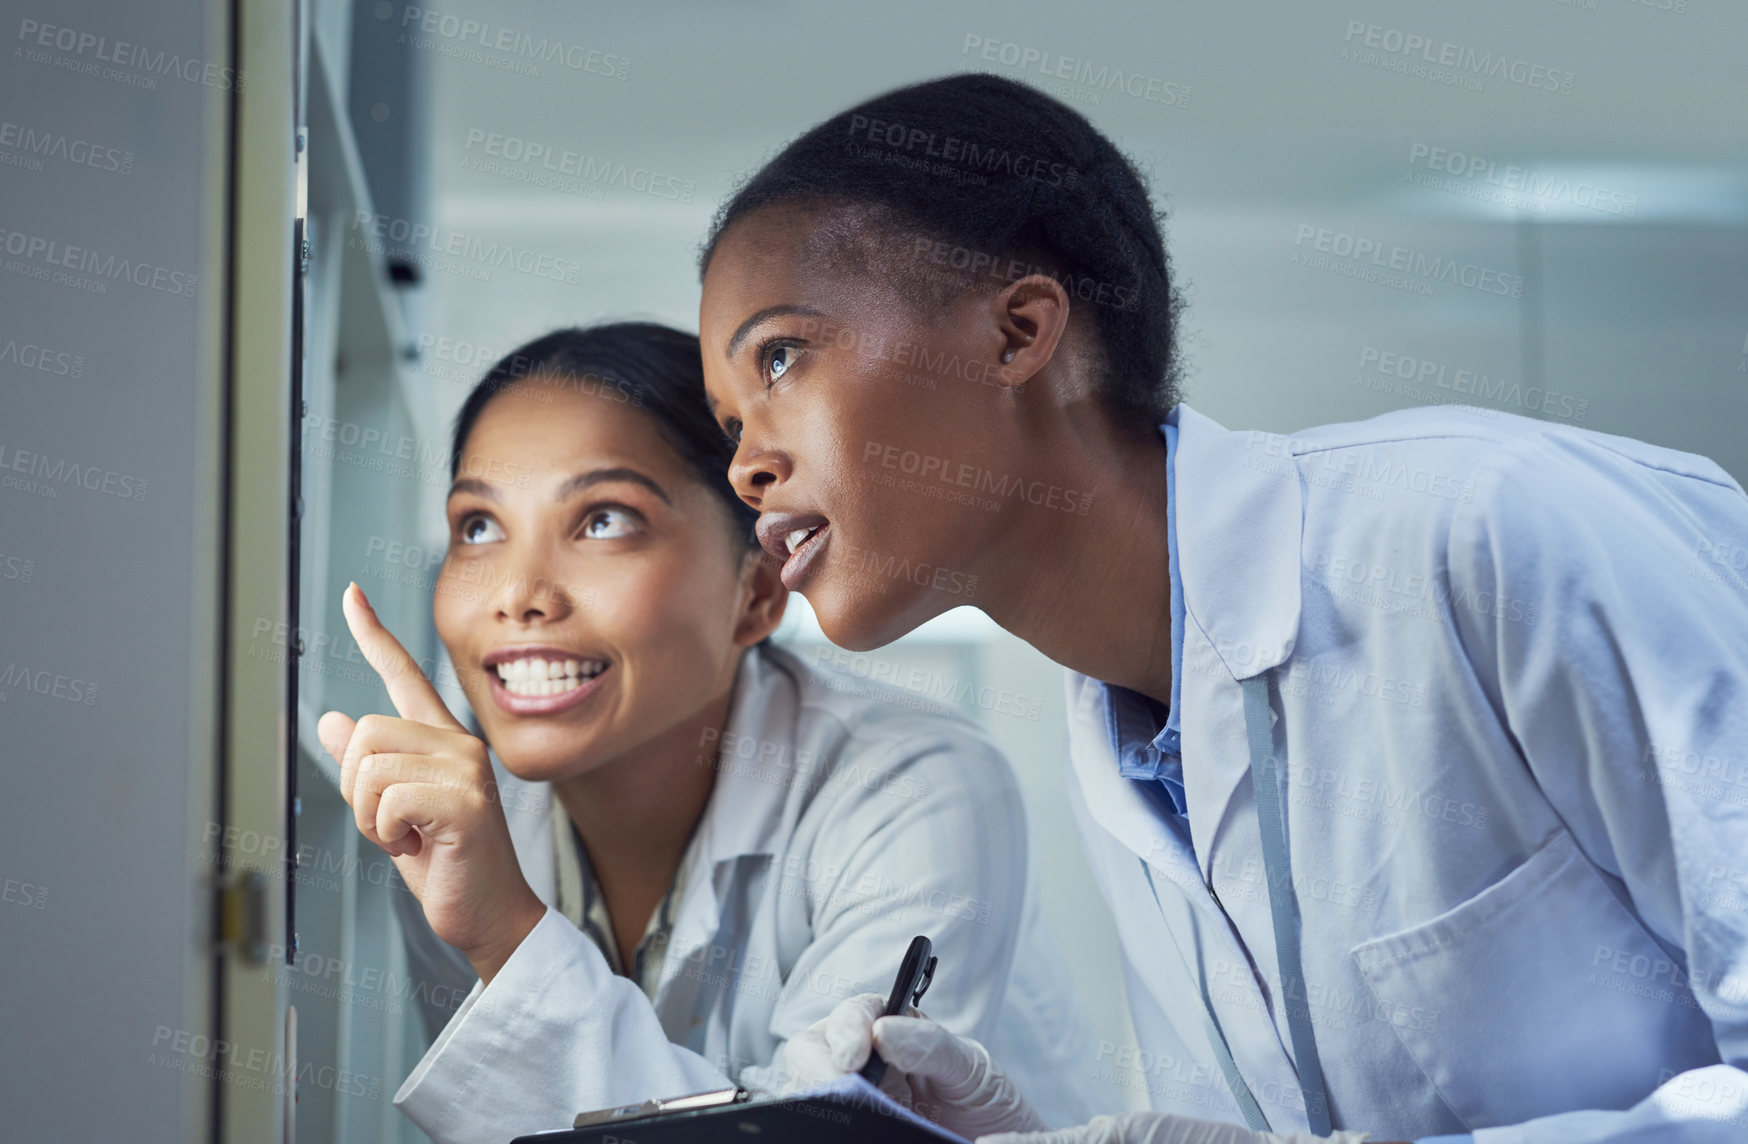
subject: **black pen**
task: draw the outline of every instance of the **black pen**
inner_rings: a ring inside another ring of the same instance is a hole
[[[903,1015],[907,1007],[919,1003],[931,983],[938,959],[932,955],[932,944],[927,937],[919,935],[912,940],[902,963],[883,1012],[884,1017]],[[870,1045],[869,1059],[860,1071],[860,1075],[874,1085],[879,1085],[885,1074],[888,1065]]]

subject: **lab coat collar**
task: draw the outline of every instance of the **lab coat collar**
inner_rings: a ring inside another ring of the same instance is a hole
[[[796,728],[799,706],[799,683],[781,661],[781,653],[755,646],[742,656],[733,686],[729,713],[713,757],[708,749],[700,751],[699,764],[717,767],[715,785],[699,827],[700,859],[710,865],[747,856],[773,854],[793,786],[806,782],[819,760],[797,757]]]
[[[1122,776],[1113,743],[1107,732],[1112,694],[1109,687],[1070,669],[1065,676],[1069,724],[1082,733],[1069,735],[1070,761],[1084,797],[1086,811],[1095,822],[1131,851],[1178,884],[1188,887],[1200,881],[1187,833],[1174,828],[1171,816],[1153,801],[1146,785]]]
[[[1180,575],[1187,616],[1205,632],[1233,679],[1243,680],[1283,663],[1292,653],[1300,618],[1300,554],[1303,517],[1302,492],[1288,437],[1255,431],[1232,432],[1180,402],[1167,417],[1179,433],[1174,468]]]
[[[808,754],[797,755],[796,735],[800,704],[799,664],[779,649],[755,647],[742,656],[731,691],[729,715],[713,753],[707,746],[698,752],[697,763],[719,768],[710,799],[684,858],[687,880],[675,915],[673,934],[662,976],[665,985],[676,975],[682,959],[713,939],[719,926],[719,892],[727,886],[740,859],[770,858],[784,829],[793,787],[810,781],[820,762]],[[507,799],[511,827],[530,887],[549,906],[558,903],[558,873],[554,850],[555,824],[566,822],[548,783],[526,783],[505,771],[499,781],[515,795]]]
[[[791,807],[790,793],[796,784],[806,782],[818,760],[797,757],[796,727],[800,704],[800,684],[778,650],[755,647],[741,657],[732,691],[730,711],[714,753],[700,750],[698,764],[718,767],[714,788],[685,860],[688,879],[677,910],[657,990],[659,1009],[675,1007],[688,1013],[698,1002],[701,980],[697,973],[684,974],[682,969],[702,956],[708,960],[721,927],[723,895],[730,892],[742,862],[769,862]]]
[[[1286,439],[1273,434],[1231,432],[1182,403],[1169,416],[1177,431],[1173,470],[1178,560],[1187,623],[1205,633],[1233,679],[1247,678],[1279,665],[1291,655],[1300,617],[1299,558],[1303,508],[1296,468]],[[1072,761],[1093,818],[1125,846],[1184,887],[1205,879],[1210,871],[1213,838],[1248,767],[1199,765],[1186,757],[1183,777],[1195,839],[1182,820],[1171,822],[1134,781],[1122,778],[1108,730],[1110,691],[1080,673],[1068,673],[1069,718],[1085,732],[1071,737]],[[1198,703],[1197,693],[1185,688],[1182,703]]]

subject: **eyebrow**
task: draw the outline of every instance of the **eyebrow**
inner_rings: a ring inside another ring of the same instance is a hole
[[[726,358],[732,359],[751,330],[755,327],[771,318],[788,315],[798,315],[814,317],[821,317],[824,313],[812,307],[793,304],[780,304],[759,310],[743,321],[737,328],[729,340],[725,353]]]
[[[471,493],[492,501],[496,501],[500,499],[496,489],[487,482],[476,478],[464,477],[454,481],[448,495],[453,498],[456,494]]]
[[[628,482],[642,485],[671,507],[673,501],[656,481],[637,470],[627,467],[612,467],[592,470],[572,476],[557,490],[554,500],[562,501],[582,490],[601,483],[614,482]]]
[[[630,467],[611,467],[592,470],[572,476],[557,490],[554,499],[561,502],[582,490],[598,484],[618,481],[638,484],[647,488],[665,503],[671,506],[673,502],[667,493],[655,480]],[[472,493],[494,502],[501,499],[492,484],[476,478],[467,477],[456,480],[448,493],[452,497],[461,493]]]

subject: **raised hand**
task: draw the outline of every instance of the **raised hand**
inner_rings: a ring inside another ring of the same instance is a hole
[[[379,620],[361,590],[352,583],[341,601],[348,626],[369,664],[383,680],[399,718],[369,713],[356,721],[339,711],[329,711],[318,721],[319,740],[341,767],[341,795],[353,809],[359,831],[392,857],[405,882],[418,899],[435,934],[464,953],[482,980],[488,983],[546,911],[520,871],[486,747],[456,720],[411,656]]]

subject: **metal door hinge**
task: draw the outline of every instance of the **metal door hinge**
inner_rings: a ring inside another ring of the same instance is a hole
[[[267,923],[267,876],[259,871],[247,870],[226,878],[215,887],[217,895],[217,930],[215,945],[221,949],[233,950],[253,964],[265,965],[268,958]]]

